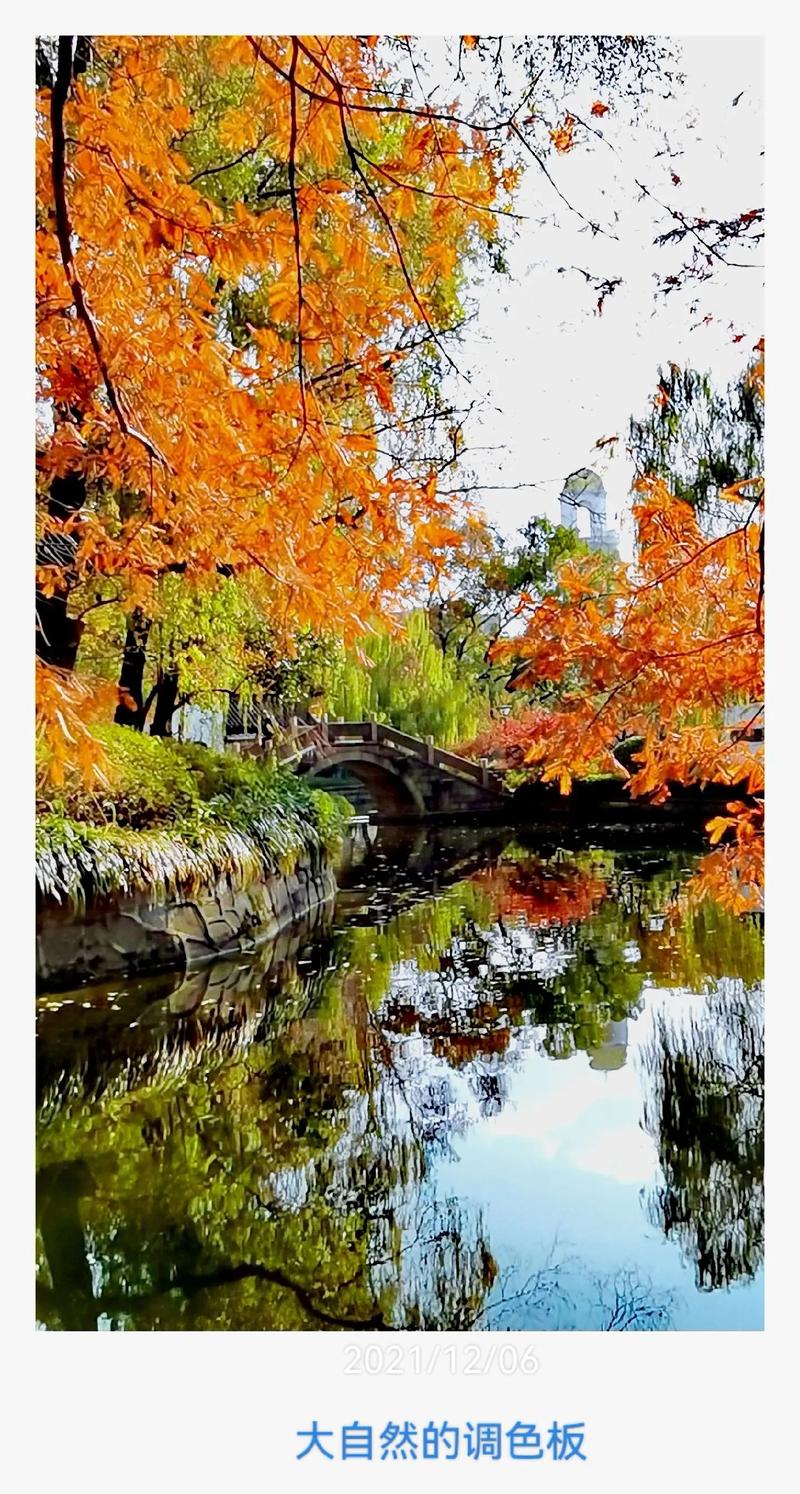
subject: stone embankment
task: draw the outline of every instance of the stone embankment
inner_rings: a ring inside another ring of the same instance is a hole
[[[40,989],[62,989],[88,982],[182,968],[190,971],[218,958],[248,954],[334,898],[337,886],[334,866],[323,852],[302,855],[293,871],[255,878],[247,882],[227,876],[194,890],[191,896],[155,897],[141,891],[130,896],[98,900],[80,911],[48,900],[39,906],[37,921],[37,981]]]

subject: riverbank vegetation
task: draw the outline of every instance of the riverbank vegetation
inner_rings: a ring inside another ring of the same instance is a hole
[[[36,871],[39,894],[77,907],[93,899],[149,890],[161,897],[187,891],[227,875],[247,881],[278,872],[292,872],[302,856],[334,855],[339,848],[351,806],[335,796],[310,788],[294,775],[230,754],[220,755],[200,746],[153,738],[114,726],[99,729],[104,753],[104,785],[88,789],[76,774],[56,795],[40,799],[36,839]]]

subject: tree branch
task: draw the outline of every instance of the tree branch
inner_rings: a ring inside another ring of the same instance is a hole
[[[72,78],[73,49],[71,36],[59,36],[57,73],[51,96],[52,170],[57,236],[64,270],[78,315],[86,330],[111,406],[123,435],[139,442],[151,457],[169,470],[169,464],[157,446],[147,435],[130,425],[124,410],[121,396],[116,389],[103,350],[98,327],[88,304],[75,262],[72,247],[73,232],[70,220],[65,186],[66,146],[64,126],[64,109]]]
[[[288,171],[288,182],[292,215],[297,287],[297,362],[304,431],[307,425],[307,415],[304,364],[303,331],[302,323],[304,305],[299,210],[296,182],[296,157],[298,133],[297,111],[296,71],[298,55],[298,39],[292,36],[292,51],[289,74],[290,98],[290,129]]]

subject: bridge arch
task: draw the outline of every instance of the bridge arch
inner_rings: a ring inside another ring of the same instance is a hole
[[[393,758],[388,752],[366,746],[352,745],[330,750],[307,766],[301,766],[299,771],[309,784],[330,788],[335,792],[337,770],[343,771],[357,780],[371,797],[376,811],[383,814],[406,816],[425,815],[428,806],[423,791],[406,763]],[[340,792],[347,793],[343,787]]]

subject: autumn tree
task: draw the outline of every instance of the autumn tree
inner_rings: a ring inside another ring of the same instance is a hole
[[[277,640],[334,629],[348,645],[418,602],[421,585],[464,540],[465,491],[440,479],[462,459],[465,410],[444,397],[443,375],[459,371],[452,341],[469,312],[469,265],[500,267],[521,163],[542,170],[543,185],[564,203],[545,159],[601,134],[610,103],[599,96],[585,118],[556,107],[578,76],[609,88],[645,88],[670,63],[665,49],[647,38],[562,39],[540,68],[534,61],[548,39],[529,39],[517,60],[528,79],[520,97],[492,38],[463,37],[456,48],[491,69],[492,85],[467,104],[433,102],[409,39],[368,37],[62,37],[37,44],[37,366],[40,424],[37,524],[37,649],[40,660],[40,732],[55,776],[76,756],[91,770],[92,682],[75,661],[98,656],[100,638],[115,636],[118,653],[119,714],[132,725],[146,720],[144,666],[156,675],[151,729],[165,730],[210,634],[175,632],[166,615],[173,577],[181,597],[212,595],[218,578],[251,588]],[[703,230],[678,211],[668,232],[704,250],[709,263],[727,262]],[[728,238],[758,240],[760,216],[741,213]]]
[[[194,633],[166,660],[156,647],[164,577],[180,575],[188,592],[214,571],[225,577],[258,573],[271,628],[287,642],[299,627],[322,633],[331,621],[351,644],[392,607],[408,607],[422,574],[441,559],[468,498],[440,478],[462,460],[473,395],[445,396],[444,374],[458,372],[458,388],[469,389],[468,371],[458,369],[452,341],[470,314],[470,265],[503,269],[514,189],[523,163],[538,169],[554,203],[572,212],[545,159],[589,141],[611,106],[601,95],[637,98],[675,75],[671,45],[653,38],[529,38],[508,50],[501,38],[454,38],[455,86],[470,96],[464,104],[432,92],[419,49],[409,37],[41,37],[37,44],[37,262],[40,423],[37,651],[42,662],[40,723],[53,765],[74,755],[91,702],[71,676],[79,651],[104,634],[100,609],[119,610],[119,719],[141,726],[147,695],[141,670],[156,671],[151,729],[168,729],[172,706],[185,692],[181,661],[201,647]],[[585,121],[563,111],[577,83],[600,93]],[[471,52],[479,68],[479,86],[467,85],[460,65]]]
[[[706,885],[736,909],[758,906],[761,897],[763,748],[748,739],[745,728],[732,734],[725,721],[726,707],[748,706],[751,726],[763,713],[764,549],[762,477],[755,476],[730,484],[719,496],[738,506],[739,525],[709,539],[699,526],[697,510],[656,477],[637,479],[634,509],[638,549],[633,562],[609,565],[608,557],[593,554],[565,564],[559,574],[560,597],[551,596],[529,611],[524,637],[512,646],[526,660],[515,683],[539,679],[562,681],[575,671],[582,686],[566,695],[545,726],[534,720],[525,761],[567,793],[575,776],[601,767],[618,769],[612,748],[625,736],[640,736],[642,745],[631,766],[629,789],[658,803],[669,795],[671,786],[715,783],[739,788],[726,813],[709,825],[712,840],[724,842],[705,868]],[[763,399],[763,356],[761,349],[749,375],[756,395]]]
[[[515,176],[501,160],[495,131],[459,117],[456,106],[416,108],[392,83],[375,38],[231,37],[225,38],[101,37],[79,47],[68,36],[43,53],[39,71],[37,201],[38,379],[45,429],[39,452],[38,650],[43,666],[71,669],[78,649],[68,598],[89,579],[105,604],[111,586],[131,623],[126,649],[131,668],[163,576],[180,573],[187,583],[220,569],[261,574],[270,618],[286,637],[300,624],[322,629],[333,617],[345,635],[355,638],[403,590],[449,536],[454,501],[438,497],[428,444],[422,470],[392,457],[385,434],[402,428],[423,361],[435,386],[437,370],[451,358],[444,339],[461,320],[466,261],[495,242]],[[68,717],[62,709],[42,711],[45,729]],[[69,487],[68,509],[60,502],[58,484]],[[60,683],[43,679],[43,700]]]

